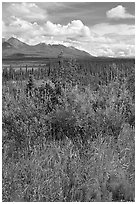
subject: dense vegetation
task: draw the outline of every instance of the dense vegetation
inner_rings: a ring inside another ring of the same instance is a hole
[[[41,71],[31,70],[34,80],[28,82],[29,71],[22,72],[22,70],[15,74],[13,69],[3,71],[3,85],[2,89],[3,93],[2,97],[3,109],[2,119],[3,125],[3,137],[2,141],[3,145],[3,170],[2,176],[3,178],[3,201],[20,201],[67,202],[74,202],[78,201],[82,202],[103,201],[107,202],[112,201],[134,201],[135,197],[135,93],[134,89],[135,85],[134,78],[135,74],[134,63],[116,63],[112,62],[100,63],[94,62],[89,65],[84,62],[80,64],[74,61],[70,61],[66,63],[57,66],[54,64],[50,65],[50,69]],[[61,90],[59,95],[55,92],[50,92],[46,95],[41,95],[42,80],[46,81],[47,77],[57,87]],[[28,94],[28,87],[30,87],[31,94]],[[37,87],[38,94],[34,93]]]

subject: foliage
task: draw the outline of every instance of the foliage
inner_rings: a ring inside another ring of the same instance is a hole
[[[70,62],[69,69],[73,68],[68,76],[65,72],[66,79],[61,76],[60,80],[61,95],[56,96],[60,102],[52,106],[50,98],[42,100],[35,95],[27,96],[25,90],[27,81],[17,81],[9,80],[4,83],[2,88],[3,94],[2,99],[3,107],[2,123],[3,121],[3,137],[2,141],[3,145],[3,181],[3,201],[52,202],[83,202],[134,201],[135,197],[135,137],[135,131],[134,76],[134,69],[130,70],[130,74],[119,69],[113,63],[113,72],[115,72],[115,76],[110,72],[111,77],[103,77],[98,74],[94,78],[94,75],[88,76],[90,83],[85,84],[85,75],[83,75],[83,80],[77,78],[77,84],[72,83],[78,72],[79,68],[78,64]],[[109,71],[103,75],[109,75]],[[39,80],[35,82],[41,84]]]

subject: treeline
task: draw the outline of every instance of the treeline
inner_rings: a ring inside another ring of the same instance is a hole
[[[127,60],[123,61],[117,60],[119,61],[94,61],[82,60],[68,59],[70,60],[66,60],[58,62],[51,61],[45,66],[31,67],[26,64],[25,68],[21,64],[19,69],[17,69],[12,65],[8,67],[3,68],[2,76],[3,82],[5,82],[11,80],[20,81],[28,79],[29,75],[31,74],[33,75],[35,79],[44,79],[48,77],[52,79],[60,78],[63,80],[69,80],[74,81],[78,83],[83,83],[85,86],[92,83],[93,85],[94,81],[100,85],[103,84],[101,83],[106,84],[112,80],[118,77],[119,78],[127,77],[133,73],[134,71],[135,60],[131,60],[127,61]]]
[[[38,79],[41,79],[43,77],[43,73],[44,75],[48,75],[50,71],[50,66],[48,69],[44,69],[40,67],[34,69],[32,66],[32,68],[28,68],[27,64],[25,68],[20,67],[19,69],[16,69],[11,66],[8,68],[4,68],[2,74],[2,76],[3,82],[11,80],[17,80],[15,81],[28,79],[29,75],[32,74]]]

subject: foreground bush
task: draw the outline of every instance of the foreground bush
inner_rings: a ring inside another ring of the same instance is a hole
[[[66,84],[61,97],[61,104],[49,110],[48,101],[40,102],[34,97],[27,98],[24,91],[24,86],[10,83],[3,87],[3,175],[3,201],[26,201],[61,202],[66,201],[73,202],[77,201],[81,202],[102,201],[134,201],[134,196],[135,188],[134,184],[135,178],[135,168],[134,127],[135,123],[134,98],[127,85],[127,79],[122,82],[117,78],[99,86],[97,90],[93,90],[92,85],[86,86]],[[15,88],[19,90],[18,97],[14,97],[14,92]]]

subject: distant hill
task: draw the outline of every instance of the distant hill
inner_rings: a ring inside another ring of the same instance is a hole
[[[24,50],[30,47],[30,46],[25,43],[20,41],[20,40],[17,39],[12,37],[13,38],[8,39],[7,42],[17,49],[23,50],[26,51]]]
[[[84,51],[79,50],[73,47],[66,47],[62,45],[48,45],[44,43],[40,43],[32,46],[20,41],[20,40],[17,39],[12,37],[6,41],[5,40],[2,44],[2,58],[4,59],[8,58],[13,59],[17,57],[24,58],[38,57],[38,58],[42,57],[43,58],[57,58],[60,54],[62,51],[62,57],[67,58],[89,58],[93,57],[88,53]]]

